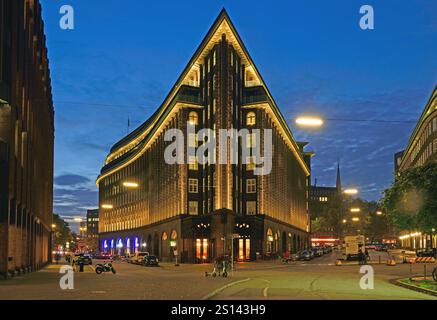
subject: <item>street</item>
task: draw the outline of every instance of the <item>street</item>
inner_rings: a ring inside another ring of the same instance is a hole
[[[385,256],[382,264],[373,265],[375,277],[374,282],[374,289],[362,290],[359,284],[361,276],[360,267],[355,264],[334,266],[338,254],[335,252],[307,262],[294,262],[287,264],[277,261],[268,261],[237,263],[235,272],[227,278],[215,277],[205,277],[205,271],[211,271],[211,264],[195,265],[181,265],[177,267],[169,263],[165,263],[158,267],[147,268],[122,262],[115,262],[116,274],[106,273],[97,276],[90,266],[85,267],[85,273],[74,273],[74,290],[62,290],[58,284],[63,274],[58,273],[61,265],[50,265],[40,271],[0,282],[0,299],[132,299],[137,300],[148,299],[303,299],[437,299],[435,297],[406,289],[390,284],[390,280],[409,276],[410,272],[410,265],[397,264],[396,266],[385,266]],[[412,274],[423,274],[424,266],[417,264],[411,266]],[[372,259],[376,262],[380,253],[373,252]],[[428,264],[429,273],[432,266]]]

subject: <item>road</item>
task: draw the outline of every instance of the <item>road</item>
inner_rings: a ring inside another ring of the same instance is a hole
[[[62,290],[58,284],[62,276],[59,272],[60,265],[52,265],[40,271],[0,282],[0,299],[169,299],[338,299],[437,299],[434,297],[392,285],[389,280],[409,276],[410,266],[399,264],[395,266],[374,265],[374,290],[364,290],[360,288],[359,283],[362,276],[358,265],[335,266],[336,252],[307,262],[295,262],[283,265],[280,261],[270,261],[243,263],[237,264],[235,272],[228,278],[213,278],[204,276],[205,271],[211,271],[211,265],[181,265],[177,267],[171,264],[165,264],[157,268],[150,268],[119,262],[114,263],[118,274],[107,273],[100,275],[95,274],[89,266],[84,273],[74,273],[74,290]],[[423,273],[423,265],[413,265],[410,271],[414,274]],[[373,260],[377,262],[379,253],[372,253]],[[432,270],[430,265],[428,271]]]

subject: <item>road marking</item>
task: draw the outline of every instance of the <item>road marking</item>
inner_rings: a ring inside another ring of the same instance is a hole
[[[203,300],[208,300],[210,299],[222,291],[226,289],[235,285],[243,283],[248,281],[252,279],[249,278],[244,279],[240,280],[239,280],[225,285],[213,291],[207,295],[200,299]]]
[[[263,296],[266,297],[268,296],[268,291],[269,287],[265,287],[263,291]]]

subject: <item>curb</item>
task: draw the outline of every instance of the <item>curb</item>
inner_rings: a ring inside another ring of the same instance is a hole
[[[201,300],[209,300],[216,295],[222,291],[228,288],[238,284],[246,282],[252,279],[248,278],[245,278],[247,279],[244,279],[232,282],[221,287],[213,291],[207,295],[201,298]]]
[[[390,283],[394,285],[418,292],[433,296],[437,297],[437,292],[435,291],[428,290],[423,288],[415,287],[417,286],[410,285],[400,282],[400,280],[404,280],[409,278],[400,278],[398,279],[393,279],[389,280]]]

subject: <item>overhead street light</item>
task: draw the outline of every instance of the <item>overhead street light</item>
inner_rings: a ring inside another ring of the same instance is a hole
[[[357,213],[355,212],[359,212],[362,210],[359,208],[352,208],[351,207],[350,212]]]
[[[378,215],[382,215],[383,214],[382,211],[377,211],[376,214]]]
[[[352,218],[352,221],[356,221],[355,222],[359,221],[359,218],[357,217]]]
[[[358,190],[354,188],[347,188],[349,189],[345,189],[343,192],[346,194],[350,195],[354,195],[358,193]]]
[[[318,127],[322,126],[324,122],[321,118],[313,117],[299,117],[295,119],[296,124],[303,126]]]

